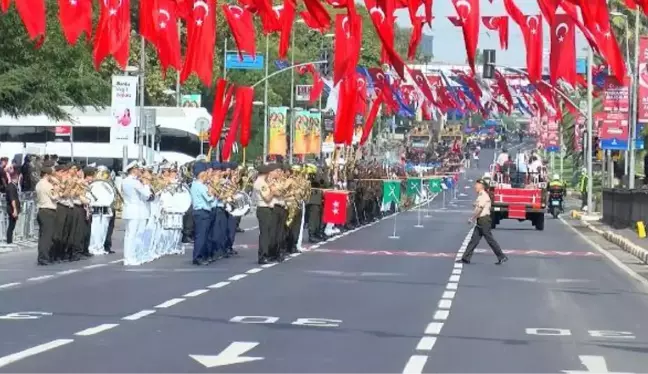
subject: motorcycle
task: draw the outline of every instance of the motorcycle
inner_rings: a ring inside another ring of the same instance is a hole
[[[559,192],[550,192],[549,198],[549,202],[548,206],[549,212],[554,218],[558,218],[559,214],[564,212],[563,211],[563,205],[562,207],[563,199],[563,194]]]

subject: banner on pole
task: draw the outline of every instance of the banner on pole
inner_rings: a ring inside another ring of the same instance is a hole
[[[639,55],[638,94],[638,101],[637,114],[638,122],[642,122],[644,123],[648,122],[648,37],[642,36],[639,43]]]
[[[628,117],[627,113],[613,112],[608,112],[601,123],[600,134],[600,138],[601,148],[607,150],[628,150],[628,137],[629,133],[628,128]]]
[[[268,107],[268,126],[269,130],[268,143],[268,155],[278,155],[285,156],[287,149],[287,117],[288,107]]]
[[[313,86],[314,85],[296,85],[295,88],[295,100],[297,101],[306,102],[310,101],[310,94],[312,90]]]
[[[113,75],[112,80],[111,107],[112,123],[110,132],[111,144],[117,144],[126,145],[134,143],[134,129],[137,123],[137,108],[136,103],[137,93],[138,77]]]
[[[629,94],[630,78],[625,76],[623,85],[619,85],[609,77],[605,84],[605,88],[603,98],[603,110],[606,112],[614,112],[629,113]]]

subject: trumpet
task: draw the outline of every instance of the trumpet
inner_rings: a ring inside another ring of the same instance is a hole
[[[216,196],[220,200],[227,201],[231,201],[233,197],[238,191],[237,186],[229,180],[224,178],[217,180],[212,179],[210,182],[210,186],[214,196]]]
[[[84,192],[89,193],[94,200],[98,200],[97,196],[93,193],[89,185],[87,185],[84,181],[76,179],[73,179],[72,182],[73,183],[70,192],[74,191],[76,196],[79,197],[81,196],[83,191]]]

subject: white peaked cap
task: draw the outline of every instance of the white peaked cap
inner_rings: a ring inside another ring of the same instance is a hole
[[[126,167],[126,171],[130,171],[131,169],[140,167],[138,161],[131,161]]]

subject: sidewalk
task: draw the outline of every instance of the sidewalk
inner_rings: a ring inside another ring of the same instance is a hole
[[[599,221],[591,221],[581,220],[584,226],[601,236],[610,242],[617,245],[623,250],[631,254],[640,260],[644,264],[648,264],[648,238],[641,239],[636,232],[630,229],[615,229]]]

